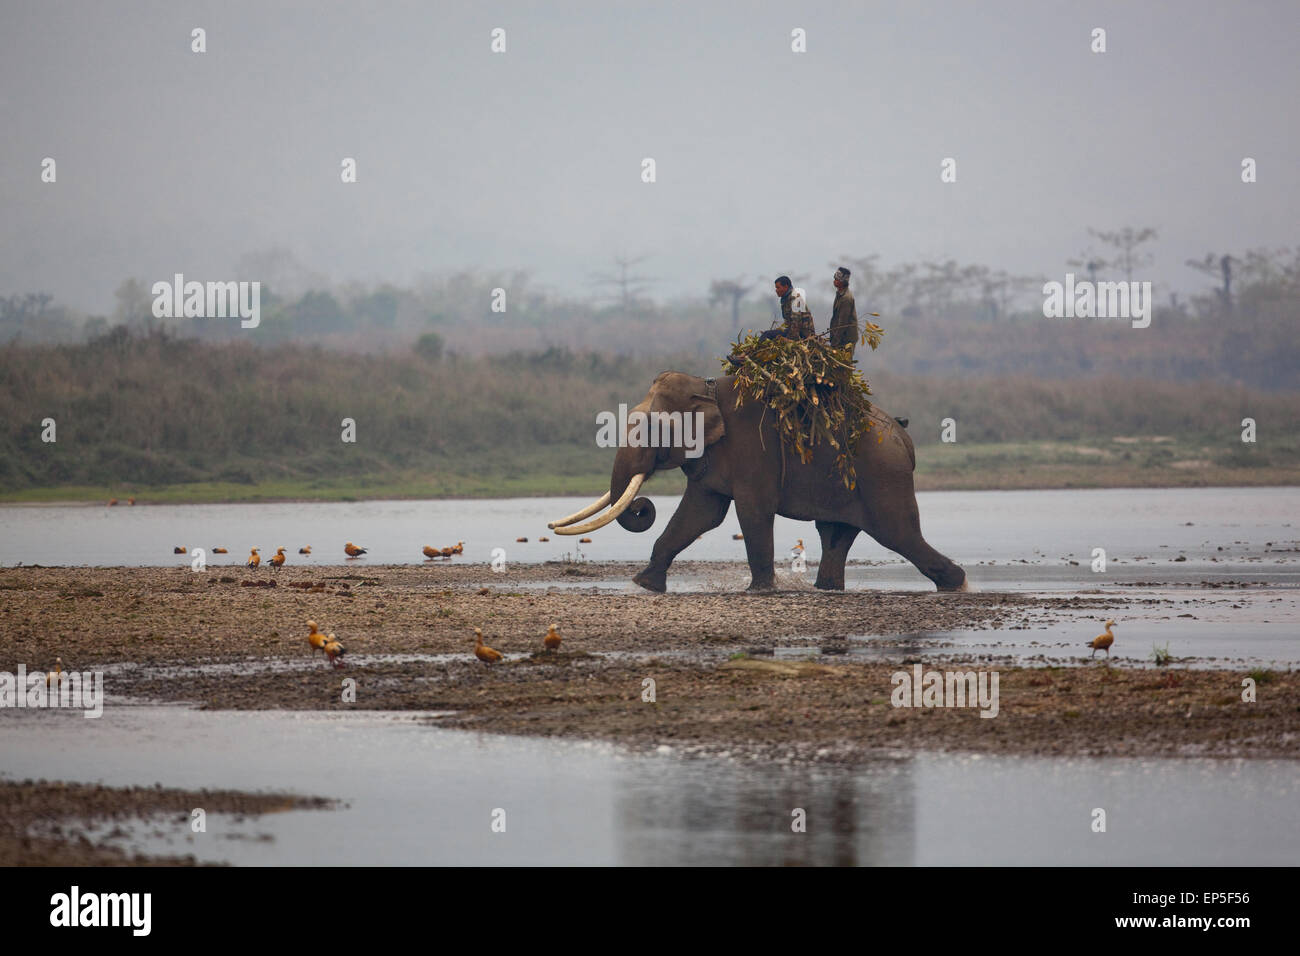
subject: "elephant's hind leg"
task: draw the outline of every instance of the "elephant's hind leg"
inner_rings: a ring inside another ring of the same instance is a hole
[[[731,502],[729,497],[706,489],[693,481],[688,483],[686,492],[664,531],[653,546],[650,564],[633,578],[633,582],[649,590],[662,593],[666,590],[667,569],[678,554],[705,532],[719,526],[724,520]]]
[[[858,528],[838,522],[816,521],[815,524],[820,536],[822,545],[821,557],[815,587],[825,590],[843,590],[845,586],[844,580],[845,566],[849,551],[859,532]]]
[[[918,513],[913,509],[905,515],[878,516],[874,526],[865,530],[883,546],[898,553],[914,564],[921,573],[934,582],[937,588],[942,591],[962,590],[967,577],[963,569],[927,543],[921,533]]]

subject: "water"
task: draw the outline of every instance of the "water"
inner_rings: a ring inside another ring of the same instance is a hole
[[[142,852],[182,854],[249,865],[841,864],[890,865],[1086,864],[1091,865],[1293,865],[1300,857],[1300,830],[1292,824],[1300,786],[1300,767],[1289,761],[1000,758],[936,755],[881,759],[860,770],[779,767],[666,753],[639,757],[608,745],[481,735],[441,729],[404,715],[194,711],[185,708],[115,706],[98,721],[59,711],[0,711],[0,761],[5,778],[287,791],[342,799],[341,809],[274,814],[237,823],[227,815],[208,814],[208,833],[194,834],[176,816],[130,827],[118,844]],[[1091,832],[1092,810],[1107,812],[1107,833]],[[793,810],[806,811],[807,833],[791,832]],[[506,832],[491,832],[493,811],[505,810]]]
[[[338,565],[346,560],[342,546],[350,539],[370,552],[351,564],[424,564],[421,547],[466,544],[456,563],[489,563],[494,548],[505,549],[507,563],[557,560],[578,550],[592,560],[645,561],[679,499],[657,496],[657,522],[650,531],[636,535],[613,523],[593,533],[589,546],[547,530],[546,522],[578,510],[589,501],[572,498],[141,506],[0,506],[0,566],[19,564],[113,566],[184,566],[191,558],[172,554],[174,546],[206,548],[210,565],[243,565],[251,546],[261,547],[263,561],[284,545],[291,565]],[[972,580],[982,586],[1039,588],[1057,585],[1140,580],[1197,580],[1249,573],[1252,580],[1300,584],[1300,488],[1208,489],[937,492],[918,494],[923,530],[930,543],[967,569]],[[848,580],[862,585],[929,588],[930,584],[894,554],[861,534],[850,555],[850,561],[888,562],[882,566],[850,565]],[[722,526],[705,535],[680,555],[683,560],[745,560],[744,542],[731,539],[740,528],[733,508]],[[774,529],[779,557],[802,537],[811,563],[819,559],[820,543],[813,524],[778,518]],[[1106,548],[1109,564],[1107,576],[1091,574],[1092,548]],[[314,547],[310,557],[295,553],[303,544]],[[229,548],[229,555],[212,555],[215,545]]]
[[[957,647],[1030,661],[1086,657],[1081,644],[1101,631],[1106,616],[1120,616],[1114,655],[1130,662],[1149,659],[1157,645],[1200,666],[1300,665],[1300,544],[1295,523],[1300,516],[1300,488],[1209,489],[941,492],[918,495],[926,537],[965,568],[973,585],[985,591],[1016,591],[1046,596],[1136,599],[1114,611],[1034,613],[1032,628],[917,635],[919,647]],[[590,546],[550,532],[550,542],[536,541],[547,521],[574,512],[587,501],[558,498],[163,506],[0,506],[0,564],[188,566],[190,558],[171,554],[173,546],[228,546],[230,555],[207,555],[214,568],[242,564],[252,543],[262,545],[264,558],[285,544],[291,565],[336,565],[346,560],[341,545],[349,539],[371,549],[369,556],[347,563],[358,570],[370,564],[424,564],[421,546],[466,543],[455,563],[477,564],[493,586],[616,590],[639,596],[644,593],[622,577],[582,578],[511,579],[510,566],[560,559],[580,548],[589,559],[644,562],[678,500],[658,496],[656,527],[637,535],[613,524],[593,533]],[[736,561],[733,569],[693,572],[684,564],[669,573],[669,591],[739,591],[749,584],[743,542],[731,539],[739,528],[733,508],[723,525],[686,549],[681,559]],[[862,534],[853,548],[846,574],[846,587],[929,591],[934,587],[909,564]],[[821,547],[811,523],[776,519],[778,553],[802,537],[812,566],[798,574],[786,563],[778,566],[778,587],[810,589]],[[492,575],[485,566],[498,546],[507,551],[506,573]],[[1106,573],[1092,572],[1093,547],[1107,550]],[[1215,588],[1220,582],[1251,582],[1251,588]],[[312,556],[295,554],[301,544],[313,544]]]

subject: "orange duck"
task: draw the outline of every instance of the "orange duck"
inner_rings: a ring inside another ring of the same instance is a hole
[[[1108,620],[1105,625],[1106,629],[1104,633],[1096,637],[1087,644],[1093,649],[1091,656],[1095,658],[1095,652],[1099,649],[1105,650],[1108,658],[1109,656],[1109,649],[1114,641],[1114,635],[1111,630],[1115,624],[1115,620]]]
[[[498,651],[489,647],[483,643],[483,635],[481,629],[476,627],[475,632],[476,637],[475,656],[485,663],[490,664],[498,662],[502,659],[503,655]]]

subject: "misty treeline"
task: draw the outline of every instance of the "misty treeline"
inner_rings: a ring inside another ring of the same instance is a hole
[[[208,342],[244,341],[266,348],[292,342],[357,354],[416,352],[422,360],[560,349],[639,357],[675,353],[701,358],[723,354],[740,331],[771,327],[778,314],[769,276],[718,278],[697,296],[661,301],[647,296],[652,283],[637,272],[640,259],[620,260],[585,287],[554,291],[536,284],[527,272],[464,272],[422,279],[410,286],[330,284],[326,279],[253,259],[237,271],[240,277],[263,275],[261,325],[243,330],[237,318],[155,319],[150,284],[137,278],[121,283],[109,313],[86,317],[61,306],[45,293],[0,296],[0,341],[67,343],[96,341],[119,327],[143,337],[157,331]],[[1042,316],[1042,277],[1027,277],[953,261],[883,265],[878,255],[844,255],[817,275],[793,275],[807,289],[818,329],[825,330],[830,315],[830,268],[849,265],[859,312],[878,312],[887,334],[880,352],[867,358],[864,365],[910,375],[1031,375],[1056,379],[1102,375],[1175,381],[1203,380],[1269,390],[1300,388],[1300,249],[1208,254],[1185,264],[1190,283],[1203,289],[1189,296],[1157,291],[1152,327],[1135,331],[1125,320],[1049,319]],[[1080,277],[1103,281],[1142,277],[1154,229],[1093,232],[1097,244],[1064,265]]]
[[[247,342],[201,342],[158,329],[146,333],[122,327],[86,343],[49,346],[10,342],[0,348],[0,488],[7,490],[64,485],[157,484],[210,481],[245,483],[352,476],[374,479],[413,469],[429,475],[470,473],[513,478],[540,461],[551,474],[591,474],[607,467],[613,455],[595,445],[597,413],[641,401],[657,373],[669,367],[705,376],[719,374],[716,360],[694,354],[634,356],[553,348],[541,352],[435,356],[406,349],[390,353],[353,354],[293,342],[264,348]],[[1167,435],[1191,436],[1221,450],[1226,464],[1239,464],[1241,418],[1254,417],[1265,436],[1285,433],[1300,416],[1300,395],[1226,386],[1208,394],[1203,384],[1133,380],[1099,368],[1097,377],[1055,381],[1018,375],[963,379],[943,374],[916,375],[885,370],[871,357],[867,366],[876,401],[893,414],[911,417],[910,432],[919,445],[938,442],[942,418],[955,418],[961,443]],[[1262,440],[1249,464],[1268,464],[1274,442]],[[344,418],[355,420],[356,443],[341,441]],[[54,419],[57,442],[42,442],[44,420]]]

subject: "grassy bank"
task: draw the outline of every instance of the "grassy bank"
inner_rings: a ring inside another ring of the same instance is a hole
[[[595,445],[596,415],[640,402],[658,372],[671,367],[703,376],[718,374],[717,363],[695,356],[630,357],[565,351],[440,359],[418,354],[349,355],[296,345],[262,348],[151,337],[118,337],[78,346],[0,345],[0,501],[101,501],[112,497],[174,502],[595,494],[605,489],[613,455]],[[1300,394],[1115,378],[1051,380],[1024,377],[956,378],[892,374],[883,353],[863,357],[879,406],[907,418],[918,450],[918,484],[922,489],[1295,484],[1300,480],[1300,442],[1291,428],[1300,417]],[[652,490],[670,493],[683,487],[681,476],[664,476]],[[1242,419],[1258,422],[1258,443],[1241,442]],[[944,421],[955,421],[957,443],[941,442]]]
[[[1136,443],[1120,440],[1073,443],[1047,441],[1010,443],[935,444],[919,448],[916,486],[920,491],[1157,487],[1239,487],[1300,485],[1300,462],[1290,455],[1281,463],[1236,465],[1214,461],[1212,446],[1186,439]],[[0,492],[0,503],[103,503],[116,497],[123,507],[131,495],[141,504],[187,504],[239,502],[595,496],[607,489],[611,453],[595,450],[577,461],[557,453],[530,453],[520,456],[521,471],[509,474],[484,471],[402,471],[375,477],[285,478],[249,483],[215,481],[152,485],[126,483],[28,488]],[[685,477],[678,471],[656,475],[646,489],[649,494],[674,495],[685,489]]]
[[[1221,443],[1185,437],[1159,436],[1152,438],[1118,436],[1081,442],[1050,441],[927,445],[917,449],[917,490],[969,490],[1132,487],[1283,486],[1300,484],[1300,454],[1294,441],[1281,442],[1270,455],[1253,455],[1249,445],[1246,451],[1224,450]]]

